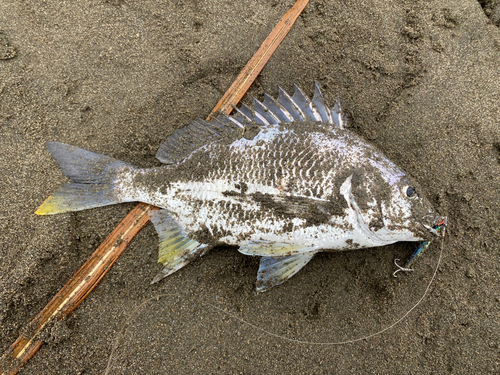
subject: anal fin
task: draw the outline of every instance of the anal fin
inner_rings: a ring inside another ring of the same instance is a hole
[[[158,261],[163,264],[165,268],[153,279],[152,283],[155,283],[164,278],[170,275],[184,266],[196,257],[201,256],[209,250],[208,245],[199,243],[195,240],[189,238],[176,221],[172,218],[167,210],[157,210],[149,213],[151,220],[159,236],[159,257]]]
[[[277,257],[262,257],[261,259],[257,277],[256,288],[257,292],[263,292],[273,287],[281,284],[294,275],[308,263],[316,253],[316,251],[309,251],[311,252],[302,253],[289,256]]]

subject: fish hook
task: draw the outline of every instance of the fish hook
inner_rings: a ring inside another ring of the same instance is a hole
[[[404,272],[414,271],[414,269],[410,268],[406,268],[399,265],[396,263],[401,259],[396,259],[395,258],[394,263],[398,268],[397,270],[393,272],[393,277],[397,278],[396,274],[400,271],[406,271]]]

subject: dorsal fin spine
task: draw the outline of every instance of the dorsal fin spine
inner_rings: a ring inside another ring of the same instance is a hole
[[[278,102],[291,114],[295,121],[304,121],[306,117],[298,105],[294,101],[290,95],[283,89],[279,85],[278,87],[279,93],[278,98]]]
[[[314,84],[314,93],[312,101],[318,110],[322,120],[322,122],[328,124],[333,125],[333,121],[331,112],[329,108],[325,105],[323,97],[318,83],[316,81]]]
[[[334,124],[341,129],[344,129],[346,124],[345,118],[344,118],[342,109],[340,101],[340,100],[337,96],[337,100],[335,104],[335,105],[331,111],[332,116]]]
[[[243,127],[245,126],[234,118],[230,116],[228,116],[224,114],[225,117],[230,121],[235,124],[241,129],[245,128]]]
[[[242,103],[239,108],[240,111],[252,121],[253,115],[252,110],[247,106],[243,103]]]
[[[263,103],[275,116],[279,118],[281,122],[289,123],[294,121],[294,119],[292,115],[277,101],[272,97],[266,93],[264,93],[264,99]]]
[[[270,124],[265,117],[264,117],[259,113],[256,110],[254,119],[259,120],[256,122],[262,123],[264,125],[270,125]]]
[[[255,98],[251,98],[253,99],[254,109],[256,113],[258,113],[267,120],[269,124],[278,124],[281,122],[278,117],[261,102]]]
[[[248,122],[252,122],[251,118],[249,117],[239,108],[233,105],[232,106],[232,107],[244,120]]]
[[[294,89],[294,93],[292,99],[297,105],[301,110],[305,116],[307,120],[315,122],[318,121],[323,121],[318,111],[312,103],[310,99],[304,93],[299,86],[294,83],[293,85]]]
[[[255,108],[250,108],[244,104],[241,104],[240,108],[239,109],[253,121],[260,125],[269,125],[269,122],[261,115],[256,111],[255,112]]]

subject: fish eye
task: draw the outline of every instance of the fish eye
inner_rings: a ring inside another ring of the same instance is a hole
[[[415,188],[414,188],[410,186],[406,186],[404,189],[406,194],[408,198],[413,199],[417,198],[417,196],[418,196],[416,191]]]

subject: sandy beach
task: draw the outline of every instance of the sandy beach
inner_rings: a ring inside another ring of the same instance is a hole
[[[376,146],[420,184],[439,213],[448,217],[447,234],[436,278],[423,302],[393,328],[373,337],[361,340],[394,324],[417,303],[428,286],[440,256],[440,243],[433,244],[415,266],[415,271],[393,279],[394,258],[408,259],[416,243],[405,243],[365,250],[319,254],[291,280],[263,294],[254,292],[259,259],[242,255],[233,247],[218,247],[157,284],[149,284],[161,267],[157,262],[158,239],[151,223],[135,239],[101,283],[69,318],[48,328],[43,336],[45,343],[19,374],[491,374],[500,372],[500,84],[500,2],[492,0],[392,1],[311,1],[242,101],[250,105],[252,96],[262,99],[264,91],[276,97],[279,85],[291,92],[294,82],[312,97],[314,81],[319,83],[327,102],[333,105],[338,95],[346,112],[351,130]],[[22,328],[42,309],[135,204],[131,203],[46,217],[33,214],[41,203],[67,180],[45,148],[45,141],[64,142],[144,167],[161,165],[154,154],[166,137],[195,118],[205,118],[293,1],[165,1],[85,0],[69,2],[1,0],[0,5],[0,297],[0,349],[3,353],[17,338]]]

